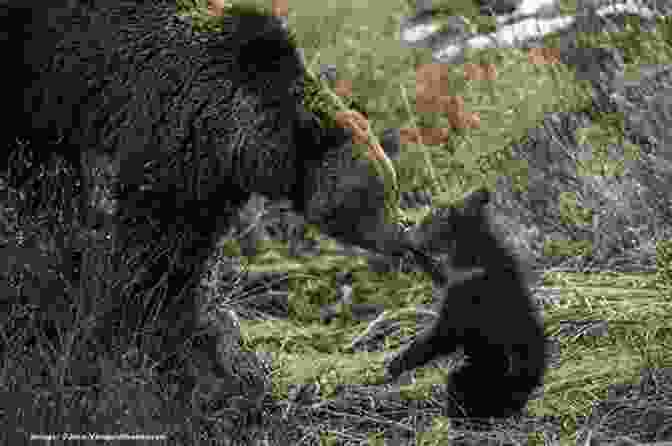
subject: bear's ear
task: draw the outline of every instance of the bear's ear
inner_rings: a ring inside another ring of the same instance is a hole
[[[230,37],[236,41],[237,49],[237,66],[244,72],[248,74],[248,79],[263,78],[260,74],[268,75],[275,74],[276,79],[288,82],[300,78],[303,73],[303,62],[292,37],[282,26],[281,22],[275,17],[248,13],[240,16],[239,28],[234,31]]]
[[[294,39],[282,25],[281,21],[276,17],[252,11],[236,11],[236,17],[224,16],[222,20],[224,30],[219,38],[213,39],[211,52],[214,62],[221,62],[233,68],[232,74],[240,85],[261,98],[265,102],[276,103],[292,96],[297,84],[305,75],[305,66]]]
[[[269,30],[269,32],[256,36],[241,43],[238,56],[238,66],[250,74],[261,73],[267,74],[276,73],[282,73],[288,67],[293,67],[296,74],[300,73],[298,69],[302,65],[298,52],[291,43],[287,40],[286,35],[279,30]]]
[[[488,204],[491,200],[491,194],[488,190],[484,188],[480,188],[466,195],[463,201],[463,215],[480,215],[483,211],[483,207]]]

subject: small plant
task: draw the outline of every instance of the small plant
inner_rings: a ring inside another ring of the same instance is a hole
[[[550,240],[544,243],[543,252],[544,256],[548,257],[565,258],[580,256],[591,256],[593,249],[591,241]]]

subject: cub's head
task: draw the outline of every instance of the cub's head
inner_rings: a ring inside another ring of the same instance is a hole
[[[491,201],[491,193],[485,189],[479,189],[465,196],[462,203],[443,208],[434,209],[413,231],[414,243],[419,251],[431,254],[447,254],[451,259],[451,267],[456,268],[468,268],[483,264],[484,259],[494,239],[485,207]]]

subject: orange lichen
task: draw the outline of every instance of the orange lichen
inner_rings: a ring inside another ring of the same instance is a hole
[[[368,146],[368,153],[371,159],[382,161],[386,159],[387,157],[379,143],[370,141],[368,136],[370,131],[370,125],[368,120],[360,113],[354,110],[350,110],[346,111],[338,112],[335,115],[336,124],[342,127],[351,129],[353,133],[353,141],[358,144],[364,144]]]
[[[528,53],[528,59],[529,63],[536,64],[551,64],[560,62],[560,52],[559,48],[531,48]]]

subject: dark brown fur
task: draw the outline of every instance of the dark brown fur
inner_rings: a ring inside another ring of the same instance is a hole
[[[451,354],[461,345],[468,358],[468,364],[452,374],[448,383],[449,392],[448,415],[459,417],[467,416],[480,418],[507,417],[521,412],[534,389],[541,384],[546,367],[545,342],[543,328],[516,258],[492,233],[484,207],[490,200],[490,194],[484,190],[479,190],[466,197],[462,208],[450,207],[444,215],[433,216],[416,232],[425,238],[419,245],[430,243],[444,244],[451,255],[451,264],[458,276],[445,280],[437,273],[434,265],[424,264],[426,270],[433,269],[433,275],[441,287],[442,300],[439,316],[432,326],[418,334],[413,342],[402,349],[389,365],[387,369],[393,378],[405,371],[421,366],[437,356]]]

